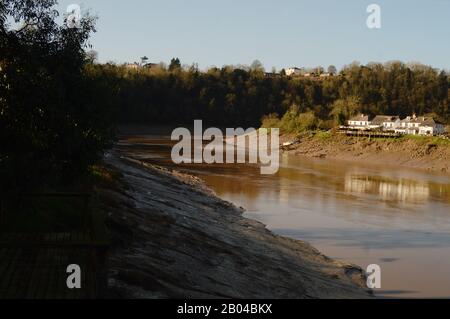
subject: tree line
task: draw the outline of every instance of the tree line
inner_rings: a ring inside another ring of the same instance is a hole
[[[313,79],[284,76],[280,74],[266,73],[260,63],[254,63],[250,66],[225,66],[221,68],[213,68],[201,73],[196,66],[182,67],[178,59],[173,59],[169,67],[162,65],[156,68],[146,68],[130,69],[125,66],[110,64],[96,64],[90,66],[91,74],[106,76],[119,91],[117,101],[120,123],[141,123],[150,124],[157,123],[178,124],[189,123],[196,119],[201,119],[215,125],[243,125],[260,126],[262,117],[281,117],[288,112],[308,115],[318,128],[331,128],[358,113],[371,114],[388,114],[406,116],[415,113],[419,115],[432,115],[438,120],[445,122],[450,121],[449,102],[449,77],[445,72],[420,64],[406,64],[401,62],[375,63],[364,65],[353,63],[343,68],[338,75],[321,79]]]

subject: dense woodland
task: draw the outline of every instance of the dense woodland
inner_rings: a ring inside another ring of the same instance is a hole
[[[450,118],[449,103],[449,81],[447,73],[419,64],[407,65],[401,62],[361,65],[355,63],[343,68],[337,76],[326,78],[309,78],[280,76],[272,73],[267,74],[259,63],[254,63],[249,67],[226,66],[222,68],[212,68],[205,72],[201,72],[194,66],[181,68],[179,61],[174,59],[168,68],[163,66],[151,70],[144,68],[134,69],[110,64],[89,66],[90,74],[96,78],[106,80],[119,91],[118,99],[119,119],[121,123],[188,123],[197,118],[215,125],[247,125],[258,126],[262,117],[269,114],[281,117],[288,111],[300,114],[305,113],[314,116],[318,128],[330,128],[343,121],[350,116],[360,112],[368,114],[388,114],[404,116],[414,113],[420,115],[431,114],[441,121],[448,122]]]
[[[94,30],[95,19],[85,15],[80,24],[80,28],[70,28],[65,24],[59,26],[56,22],[55,0],[2,0],[0,5],[0,197],[10,199],[10,194],[32,191],[37,187],[42,188],[53,185],[66,185],[87,170],[89,166],[103,156],[103,150],[112,144],[114,136],[114,109],[109,102],[109,97],[115,94],[110,87],[105,87],[87,74],[85,68],[87,64],[85,50],[89,48],[88,43],[89,36]],[[12,27],[11,23],[16,23],[19,27]]]
[[[249,66],[227,66],[202,72],[196,66],[182,67],[180,60],[174,58],[169,66],[131,68],[112,64],[97,64],[94,54],[89,53],[89,36],[94,30],[95,19],[89,16],[83,17],[79,28],[71,28],[64,24],[57,24],[56,0],[2,0],[0,5],[0,194],[6,198],[8,194],[28,191],[54,185],[67,185],[101,158],[114,141],[115,126],[119,123],[170,124],[189,124],[195,119],[203,119],[208,125],[225,126],[259,126],[263,118],[265,124],[277,123],[280,116],[287,129],[330,129],[356,113],[387,114],[405,116],[411,114],[433,114],[437,119],[448,123],[450,119],[449,104],[449,80],[446,73],[420,64],[408,65],[398,62],[364,65],[352,64],[344,68],[335,77],[320,79],[304,79],[266,72],[258,61]]]

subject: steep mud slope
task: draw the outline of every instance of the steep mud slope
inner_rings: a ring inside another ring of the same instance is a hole
[[[356,266],[340,263],[325,257],[307,243],[277,236],[268,231],[263,224],[243,217],[242,210],[218,198],[196,178],[150,166],[124,157],[116,151],[107,156],[106,162],[110,169],[120,172],[121,176],[117,186],[100,189],[99,193],[103,208],[108,214],[108,225],[112,238],[112,250],[108,261],[109,273],[109,294],[114,297],[133,298],[327,298],[366,298],[372,295],[362,287],[363,279],[361,270]]]

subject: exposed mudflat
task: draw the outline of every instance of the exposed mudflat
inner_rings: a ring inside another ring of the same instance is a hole
[[[112,239],[112,247],[108,261],[109,293],[111,297],[126,298],[371,298],[371,294],[364,286],[362,271],[356,266],[331,260],[307,243],[275,235],[266,229],[262,223],[242,217],[243,210],[218,198],[197,178],[146,164],[123,156],[127,155],[115,150],[105,158],[106,166],[122,175],[116,185],[99,189],[99,195],[103,208],[108,214],[107,223]]]
[[[306,136],[299,138],[297,144],[289,148],[288,152],[292,154],[319,158],[323,158],[349,160],[379,164],[398,165],[413,168],[426,169],[424,170],[446,173],[450,173],[450,145],[441,145],[437,144],[431,140],[423,139],[386,139],[382,140],[360,137],[358,138],[335,135],[329,138],[321,138]],[[284,142],[296,139],[294,136],[285,135],[280,140]]]

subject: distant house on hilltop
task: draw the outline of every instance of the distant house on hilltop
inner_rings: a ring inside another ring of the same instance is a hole
[[[335,76],[334,75],[334,73],[330,72],[325,72],[324,73],[323,68],[303,68],[293,67],[285,69],[285,74],[288,76],[295,76],[307,78],[313,78],[322,79]]]
[[[287,76],[299,76],[303,74],[304,72],[304,70],[300,68],[295,67],[291,67],[286,69],[285,72]]]
[[[137,63],[128,63],[124,65],[127,69],[131,69],[136,70],[140,68],[140,65]]]
[[[156,70],[160,68],[160,64],[152,63],[148,63],[143,66],[143,67],[148,69],[151,70]]]
[[[133,70],[137,70],[143,68],[149,69],[152,70],[158,69],[160,66],[159,64],[153,63],[140,64],[136,62],[134,63],[127,63],[123,65],[128,69]]]

